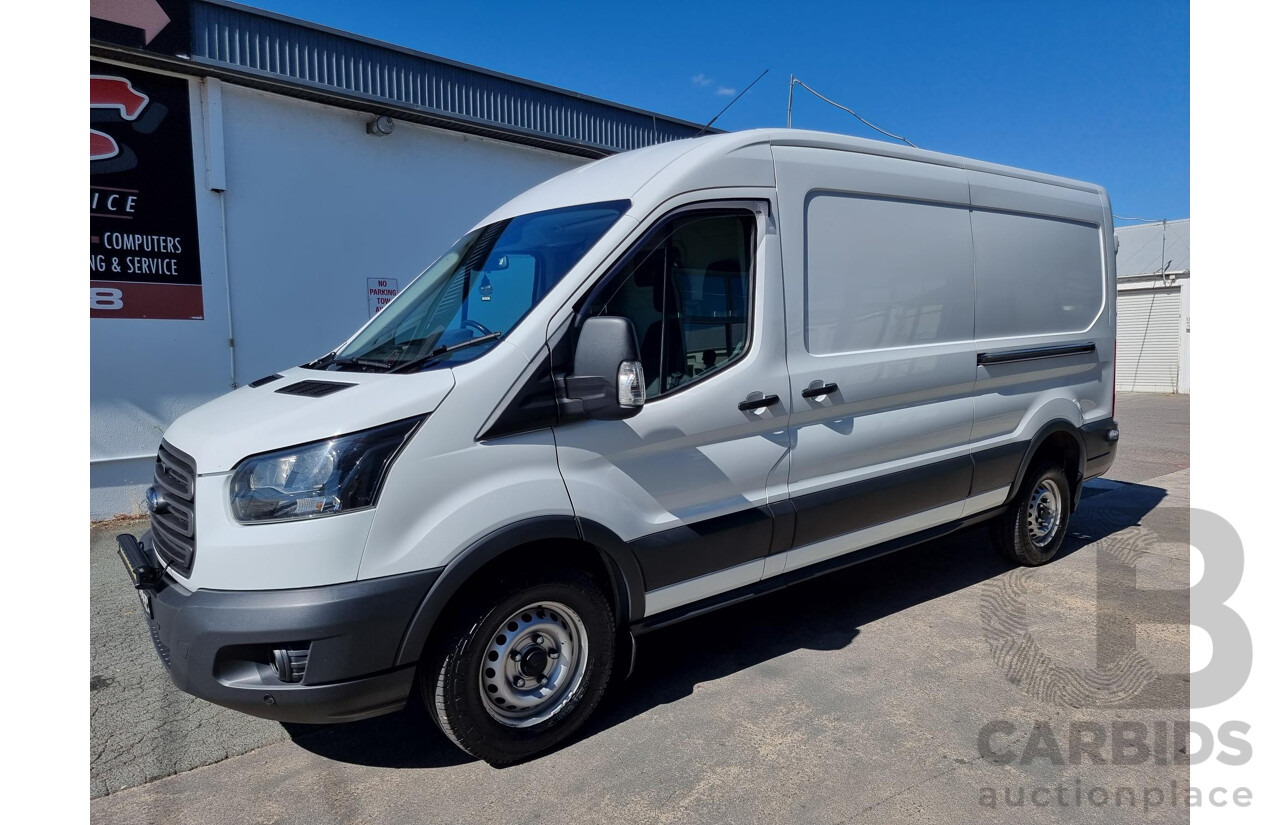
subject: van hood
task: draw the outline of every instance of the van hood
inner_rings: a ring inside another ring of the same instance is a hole
[[[228,472],[245,457],[346,434],[434,411],[455,385],[452,369],[439,369],[413,374],[339,372],[294,368],[278,373],[281,377],[244,386],[205,404],[176,419],[163,436],[172,445],[195,458],[198,475]]]

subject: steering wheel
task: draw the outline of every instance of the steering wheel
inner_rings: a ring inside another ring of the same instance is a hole
[[[493,331],[481,323],[472,319],[467,319],[462,322],[461,327],[470,327],[478,331],[480,335],[488,335],[493,334]]]

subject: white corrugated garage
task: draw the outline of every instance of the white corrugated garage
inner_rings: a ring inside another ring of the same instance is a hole
[[[1172,393],[1189,393],[1189,351],[1190,333],[1189,314],[1190,280],[1189,219],[1123,227],[1116,229],[1118,290],[1117,313],[1117,389],[1121,391]]]
[[[1179,287],[1125,291],[1119,294],[1117,309],[1118,323],[1117,346],[1117,390],[1124,391],[1173,393],[1178,391],[1180,363],[1179,337],[1181,314],[1181,292]]]

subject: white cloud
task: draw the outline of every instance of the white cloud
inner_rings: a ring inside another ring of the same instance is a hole
[[[736,89],[722,86],[719,86],[714,94],[721,96],[731,96],[735,94],[737,90]]]
[[[711,85],[714,81],[702,73],[698,73],[691,78],[692,85],[703,87]]]

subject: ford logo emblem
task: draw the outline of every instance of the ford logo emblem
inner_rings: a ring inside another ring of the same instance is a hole
[[[146,505],[149,512],[154,515],[166,512],[169,508],[169,504],[165,499],[162,493],[158,492],[154,487],[149,487],[146,491],[145,495]]]

